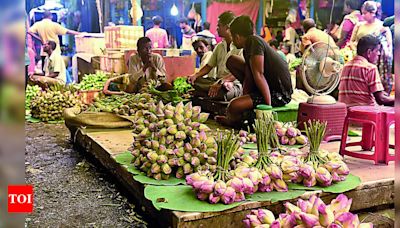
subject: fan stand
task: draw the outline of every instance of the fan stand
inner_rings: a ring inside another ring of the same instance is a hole
[[[337,102],[334,97],[333,97],[329,95],[314,95],[309,98],[308,97],[307,103],[314,104],[327,105],[331,104],[335,104]]]

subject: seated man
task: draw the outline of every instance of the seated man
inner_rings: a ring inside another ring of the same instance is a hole
[[[36,73],[30,75],[30,79],[33,83],[37,84],[43,88],[47,88],[51,85],[58,84],[66,84],[66,68],[64,60],[59,52],[54,51],[56,48],[56,42],[52,41],[49,41],[43,45],[43,50],[47,55],[44,65],[44,73]]]
[[[109,90],[110,84],[111,82],[115,83],[119,83],[125,85],[124,91],[130,93],[135,93],[140,91],[147,81],[154,80],[158,81],[157,86],[163,86],[169,88],[172,86],[170,84],[165,82],[166,78],[165,77],[166,73],[164,60],[163,60],[162,56],[156,53],[152,53],[152,45],[151,40],[147,37],[141,37],[137,42],[138,51],[136,55],[132,55],[129,60],[128,77],[124,76],[120,76],[109,79],[105,84],[103,91],[104,93],[109,95],[114,94],[124,94],[120,91],[113,91]]]
[[[346,63],[342,71],[339,87],[339,101],[347,104],[348,107],[355,106],[373,105],[380,104],[378,105],[394,106],[394,99],[388,96],[384,89],[380,79],[379,72],[376,65],[380,54],[380,40],[376,37],[372,35],[367,35],[360,39],[357,45],[357,56],[352,60]]]
[[[305,34],[302,36],[301,41],[300,50],[303,54],[305,50],[309,45],[319,42],[322,42],[331,45],[332,47],[337,49],[336,43],[335,42],[333,38],[328,34],[323,31],[316,28],[316,24],[312,18],[308,18],[303,21],[303,27]]]
[[[192,43],[192,45],[197,54],[197,55],[200,59],[200,64],[199,69],[203,68],[208,62],[212,55],[212,51],[209,51],[209,43],[204,39],[200,38]],[[215,78],[215,73],[216,73],[215,69],[212,69],[207,75],[208,78]]]
[[[242,86],[226,68],[226,60],[231,54],[240,55],[242,53],[241,49],[237,49],[232,43],[232,38],[229,29],[229,25],[236,16],[230,11],[226,11],[218,17],[217,29],[218,35],[225,39],[218,44],[214,49],[211,57],[207,64],[201,68],[198,72],[188,77],[189,82],[194,85],[195,91],[195,96],[210,97],[214,100],[224,101],[228,101],[235,97],[242,95]],[[215,68],[216,66],[216,77],[212,78],[209,77],[205,78],[203,77]]]
[[[243,83],[243,95],[232,100],[228,106],[227,112],[227,116],[217,116],[216,120],[226,125],[233,126],[240,124],[243,113],[253,110],[258,104],[266,104],[275,107],[283,106],[291,101],[291,95],[293,92],[290,75],[287,63],[281,58],[279,54],[275,51],[260,37],[253,34],[254,28],[253,21],[247,16],[239,16],[233,20],[230,26],[230,30],[234,44],[239,48],[243,48],[244,60],[237,56],[231,55],[227,62],[227,67],[233,75]]]

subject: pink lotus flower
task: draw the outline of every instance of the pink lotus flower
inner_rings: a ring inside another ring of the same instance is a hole
[[[340,164],[342,165],[335,171],[340,175],[347,175],[351,172],[350,171],[346,163],[342,162]]]
[[[266,172],[262,174],[262,179],[260,183],[264,185],[269,185],[271,183],[271,179],[269,175],[268,175]]]
[[[214,181],[210,180],[205,180],[207,181],[204,181],[202,185],[198,188],[199,192],[205,193],[209,194],[213,192],[214,188]]]
[[[256,189],[252,181],[248,178],[244,178],[242,179],[243,187],[243,192],[246,194],[253,194],[256,190]]]
[[[274,189],[278,191],[279,192],[286,192],[288,191],[288,187],[286,183],[287,182],[285,182],[281,179],[277,179],[272,181]]]
[[[298,163],[297,163],[292,159],[284,159],[281,164],[282,172],[285,173],[290,173],[298,171],[299,169]]]
[[[319,212],[318,209],[321,205],[325,205],[323,201],[322,202],[321,198],[317,197],[314,202],[312,207],[311,210],[310,214],[312,214],[318,217],[319,216]]]
[[[337,174],[334,170],[331,174],[332,176],[332,180],[333,182],[337,182],[344,181],[346,178],[346,176]]]
[[[258,219],[264,224],[272,224],[273,221],[275,221],[275,217],[273,213],[269,210],[263,209],[258,209],[256,214],[257,214]]]
[[[358,226],[360,223],[357,215],[355,215],[350,212],[344,212],[336,216],[335,222],[340,224],[344,227],[358,227]]]
[[[289,202],[285,202],[284,205],[286,209],[286,213],[291,214],[294,212],[299,212],[299,213],[303,211],[300,208],[293,204]]]
[[[281,228],[281,225],[279,221],[277,220],[276,220],[272,222],[270,226],[270,228]]]
[[[199,200],[204,201],[208,199],[209,198],[209,194],[205,193],[198,192],[196,195]]]
[[[214,195],[217,196],[221,196],[226,190],[227,186],[225,182],[221,180],[219,180],[215,183],[214,190]]]
[[[234,202],[236,195],[236,194],[235,190],[231,187],[227,187],[227,188],[223,195],[221,195],[221,201],[225,204],[230,204]]]
[[[245,200],[245,196],[243,192],[236,192],[235,198],[234,201],[236,202],[240,202]]]
[[[344,212],[349,212],[352,203],[352,199],[348,199],[347,195],[341,194],[331,201],[330,208],[333,212],[336,216],[337,215]]]
[[[244,188],[242,179],[237,177],[235,177],[233,178],[227,182],[227,186],[231,187],[237,192],[243,192],[243,190]]]
[[[319,220],[318,216],[311,214],[307,214],[303,212],[301,212],[300,215],[301,220],[305,226],[307,228],[312,228],[319,225]]]
[[[300,164],[299,170],[299,174],[305,178],[305,179],[309,179],[312,175],[313,174],[315,174],[315,170],[314,169],[311,165],[307,164],[302,164],[301,166]]]
[[[200,131],[199,136],[199,138],[201,142],[205,142],[207,140],[207,136],[205,132],[204,131]]]
[[[219,196],[215,196],[212,192],[209,196],[209,201],[211,204],[215,204],[219,202],[220,201],[220,197]]]
[[[297,203],[297,207],[299,207],[300,208],[302,212],[309,213],[311,213],[311,211],[313,204],[312,205],[309,201],[301,200],[303,199],[298,199]]]
[[[332,183],[332,177],[328,170],[321,166],[317,168],[316,173],[316,178],[318,182],[322,186],[330,186]]]
[[[253,214],[248,214],[250,215],[246,215],[246,217],[243,221],[245,225],[246,228],[253,228],[258,226],[262,224],[261,221],[258,220],[257,216]]]
[[[281,227],[284,228],[289,227],[293,227],[297,225],[296,217],[296,213],[292,213],[294,214],[280,214],[279,217]]]
[[[322,166],[327,169],[330,173],[331,172],[337,169],[342,165],[337,162],[333,161],[329,161]]]
[[[334,222],[335,218],[335,217],[332,211],[329,207],[324,204],[320,204],[319,208],[318,206],[319,217],[319,221],[321,225],[322,226],[326,227],[330,225],[330,224]]]
[[[279,137],[282,137],[286,135],[287,128],[281,127],[283,128],[280,128],[276,129],[276,132]]]
[[[273,189],[273,184],[272,183],[268,184],[264,185],[266,184],[259,184],[258,189],[258,191],[263,192],[271,192]]]
[[[271,172],[267,174],[270,174],[270,177],[273,179],[282,179],[282,175],[283,175],[282,171],[277,165],[273,164],[270,165]]]
[[[250,171],[247,176],[253,183],[254,185],[258,185],[262,179],[263,178],[261,174],[258,170],[259,169],[253,168],[251,168]]]
[[[307,179],[304,178],[303,181],[303,185],[307,187],[311,187],[316,185],[317,181],[316,180],[315,174],[314,174],[312,175],[311,176],[311,177]]]
[[[247,177],[250,171],[250,168],[242,166],[240,166],[234,170],[234,176],[241,178]]]

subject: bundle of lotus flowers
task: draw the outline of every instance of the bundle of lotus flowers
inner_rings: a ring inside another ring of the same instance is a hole
[[[183,178],[184,176],[200,170],[208,170],[215,171],[217,167],[216,162],[217,150],[217,146],[214,138],[207,136],[206,131],[210,130],[204,123],[208,117],[209,113],[201,113],[201,109],[197,106],[193,107],[191,103],[184,104],[180,103],[175,107],[170,104],[164,105],[161,101],[156,105],[154,104],[150,105],[149,110],[140,110],[135,113],[134,119],[135,127],[133,132],[134,138],[132,147],[129,149],[134,157],[133,164],[150,177],[157,179],[168,179],[170,175],[174,175],[178,178]]]
[[[348,198],[345,194],[340,194],[327,205],[318,197],[315,195],[311,196],[308,200],[299,199],[295,205],[289,202],[284,203],[287,212],[280,214],[276,219],[272,212],[266,209],[252,210],[243,221],[246,228],[251,228],[255,227],[259,228],[268,227],[272,228],[297,227],[319,227],[336,228],[347,227],[362,228],[373,227],[372,223],[360,223],[358,216],[359,215],[349,212],[351,206],[352,200]]]
[[[268,116],[264,115],[260,119],[256,119],[255,122],[254,127],[257,138],[257,146],[259,153],[258,159],[256,163],[255,162],[255,167],[259,169],[262,175],[263,181],[261,184],[260,182],[259,191],[268,192],[274,190],[282,192],[288,190],[287,184],[283,181],[283,175],[282,171],[279,166],[274,163],[272,154],[280,155],[280,152],[272,152],[269,149],[270,137],[273,131],[276,131],[273,127],[273,121]]]
[[[254,165],[258,158],[258,151],[256,150],[251,150],[248,152],[247,152],[242,148],[240,147],[236,153],[234,153],[233,157],[234,157],[230,162],[230,166],[231,170],[235,169],[240,166],[244,166],[249,167]]]
[[[248,132],[244,130],[240,130],[239,133],[239,137],[241,144],[242,145],[248,143],[256,143],[257,139],[255,134],[248,133]]]
[[[293,145],[297,144],[300,145],[304,145],[308,143],[308,140],[306,136],[301,134],[301,131],[288,123],[284,125],[282,122],[276,121],[274,123],[274,127],[279,140],[278,142],[282,145]]]

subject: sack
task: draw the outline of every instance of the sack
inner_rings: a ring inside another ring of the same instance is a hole
[[[110,129],[121,128],[128,128],[132,127],[133,123],[128,116],[121,116],[113,113],[101,112],[81,112],[80,108],[75,107],[73,108],[68,108],[64,110],[63,114],[66,126],[68,127],[72,134],[80,127],[91,128],[106,128]]]

